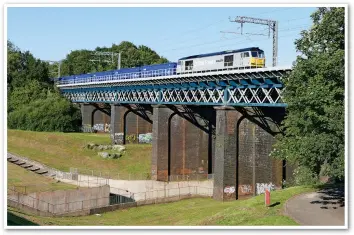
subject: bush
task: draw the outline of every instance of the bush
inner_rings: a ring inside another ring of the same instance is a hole
[[[319,178],[317,176],[310,168],[303,166],[298,166],[294,171],[294,184],[297,185],[311,185],[315,184],[319,182]]]
[[[39,99],[35,101],[31,102],[27,105],[13,111],[9,113],[8,118],[8,127],[12,129],[16,129],[38,131],[52,131],[67,132],[80,131],[81,117],[80,110],[71,103],[66,99],[59,96],[59,94],[49,95],[46,99]]]

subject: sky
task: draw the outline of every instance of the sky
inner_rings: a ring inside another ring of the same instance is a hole
[[[34,56],[43,60],[57,61],[65,58],[68,53],[73,50],[86,49],[93,50],[98,46],[110,47],[113,43],[118,44],[122,41],[129,41],[137,45],[146,45],[170,61],[176,61],[182,57],[198,54],[237,49],[256,46],[264,50],[268,67],[271,64],[272,52],[272,36],[268,37],[268,26],[252,24],[244,24],[242,36],[239,23],[230,22],[229,17],[244,16],[275,20],[278,21],[278,66],[290,65],[296,58],[297,53],[293,42],[301,37],[300,32],[310,28],[313,23],[309,15],[317,9],[312,7],[216,7],[106,7],[8,7],[7,16],[7,38],[22,50],[29,50]]]

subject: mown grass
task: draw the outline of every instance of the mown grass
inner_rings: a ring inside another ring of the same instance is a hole
[[[7,178],[8,188],[13,188],[10,186],[15,186],[16,190],[24,193],[24,192],[28,193],[46,191],[50,191],[68,189],[74,189],[78,187],[60,182],[51,178],[38,175],[35,173],[27,170],[17,165],[7,162]]]
[[[9,212],[40,225],[77,226],[102,226],[107,225],[116,226],[120,225],[131,226],[143,226],[176,225],[184,226],[188,225],[195,226],[202,225],[206,226],[215,225],[221,225],[235,226],[240,225],[244,226],[267,225],[281,226],[290,225],[297,225],[297,223],[288,217],[282,215],[282,209],[287,199],[297,194],[316,190],[316,188],[309,186],[303,186],[301,187],[294,187],[283,190],[271,192],[271,197],[272,203],[277,203],[272,207],[265,207],[264,202],[264,195],[260,195],[251,199],[225,202],[216,201],[209,198],[201,198],[187,199],[176,202],[163,204],[143,206],[110,212],[104,213],[99,216],[94,215],[79,217],[63,218],[54,218],[33,216],[23,213],[16,209],[8,208]]]
[[[98,144],[110,144],[110,139],[109,134],[73,133],[45,132],[37,132],[17,130],[8,130],[8,151],[12,153],[21,155],[42,163],[51,167],[64,171],[69,171],[70,167],[77,168],[83,172],[88,172],[92,170],[96,172],[101,171],[104,175],[109,173],[113,176],[119,173],[145,173],[150,172],[152,146],[148,144],[130,144],[126,145],[126,152],[120,159],[104,159],[97,155],[97,151],[87,149],[83,148],[86,144],[92,142]]]

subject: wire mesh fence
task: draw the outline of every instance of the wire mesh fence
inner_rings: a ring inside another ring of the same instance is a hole
[[[135,205],[156,204],[162,202],[173,201],[194,196],[211,197],[213,193],[213,188],[194,186],[178,187],[159,189],[143,192],[132,193],[122,189],[113,188],[118,194],[114,194],[110,193],[110,195],[106,197],[102,197],[91,199],[74,201],[62,203],[51,203],[16,190],[22,187],[10,186],[7,192],[7,199],[16,204],[24,205],[35,210],[49,213],[53,215],[61,215],[90,209],[103,208],[109,206],[121,204],[122,205],[137,202],[140,204],[132,204]]]

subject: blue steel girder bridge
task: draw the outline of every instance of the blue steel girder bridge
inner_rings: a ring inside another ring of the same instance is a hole
[[[282,90],[284,89],[282,78],[286,74],[291,71],[291,67],[274,67],[270,68],[264,68],[196,73],[180,74],[168,76],[161,76],[142,78],[134,78],[131,76],[119,77],[109,76],[103,77],[87,78],[80,80],[76,79],[75,83],[63,84],[57,84],[64,96],[73,102],[82,103],[96,102],[101,103],[142,104],[196,105],[229,106],[254,106],[285,107],[286,105],[282,98]]]
[[[141,134],[152,133],[152,140],[151,175],[154,180],[168,181],[179,175],[207,174],[213,174],[213,198],[219,200],[233,200],[243,196],[260,194],[266,188],[281,188],[282,183],[286,176],[290,177],[291,166],[269,156],[274,142],[274,135],[281,131],[279,127],[285,113],[286,104],[281,96],[284,89],[283,78],[291,71],[291,67],[272,67],[264,68],[220,71],[197,73],[189,73],[166,76],[159,76],[162,71],[156,71],[156,76],[144,77],[144,74],[123,74],[100,77],[89,77],[67,81],[60,81],[57,85],[64,96],[75,103],[81,103],[83,126],[100,124],[93,121],[98,117],[109,121],[112,143],[125,143],[127,135],[133,134],[137,136]],[[106,108],[103,112],[110,117],[97,115],[98,106],[103,103],[110,104],[110,109],[107,104],[101,106]]]

